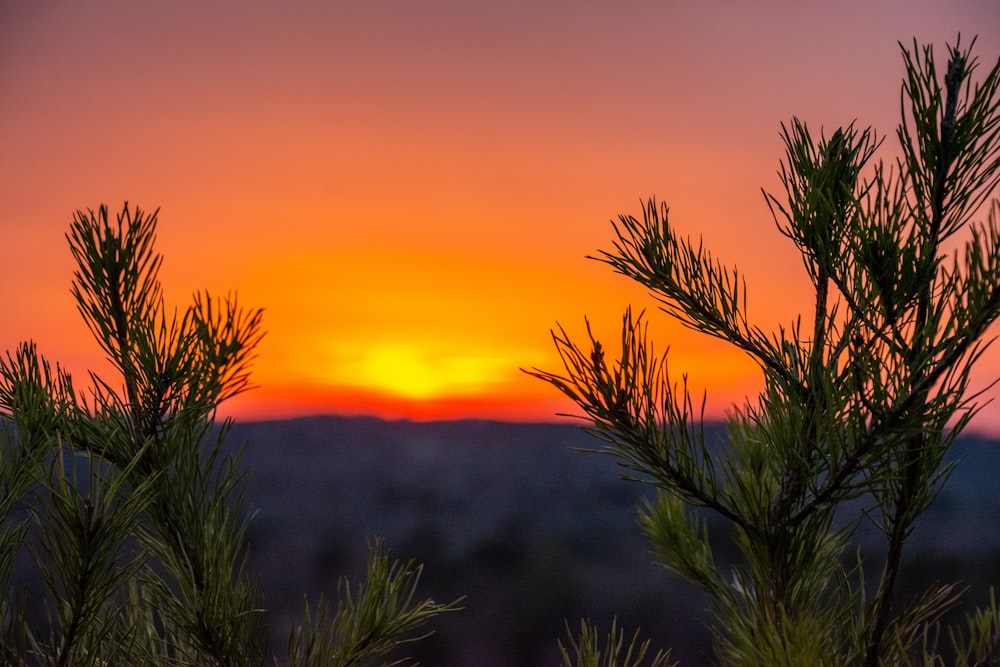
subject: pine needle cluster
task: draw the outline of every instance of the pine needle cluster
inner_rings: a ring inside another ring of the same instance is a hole
[[[242,308],[234,294],[218,299],[198,293],[183,314],[165,308],[158,273],[163,258],[154,250],[157,216],[126,205],[114,221],[106,208],[76,213],[67,237],[77,265],[72,290],[79,311],[116,372],[113,380],[91,373],[88,391],[77,391],[69,373],[46,360],[29,341],[0,360],[0,664],[15,666],[178,665],[256,667],[271,663],[265,614],[255,581],[247,571],[246,528],[239,454],[232,456],[223,447],[231,422],[216,423],[217,405],[249,388],[250,364],[262,335],[262,311]],[[345,581],[335,611],[322,601],[291,635],[288,665],[350,666],[390,656],[403,641],[421,636],[429,619],[454,607],[416,598],[420,567],[391,561],[385,545],[377,541],[370,547],[368,578],[354,590]],[[29,589],[11,579],[16,562],[33,562],[39,584]],[[48,621],[28,613],[43,604]]]
[[[1000,315],[1000,200],[993,198],[1000,176],[1000,63],[982,74],[971,49],[957,42],[940,73],[932,46],[901,46],[905,71],[901,95],[902,120],[896,134],[900,157],[888,165],[873,158],[884,140],[852,123],[818,138],[798,118],[781,127],[786,151],[779,172],[784,194],[763,193],[778,229],[798,249],[813,296],[805,315],[770,333],[749,320],[744,275],[674,228],[665,205],[649,200],[640,219],[624,215],[614,224],[615,246],[596,258],[647,288],[663,312],[688,327],[731,344],[753,358],[763,374],[764,391],[731,411],[725,442],[709,442],[685,375],[679,384],[668,372],[667,355],[655,351],[643,317],[626,312],[617,359],[591,334],[579,345],[561,327],[552,334],[565,369],[559,373],[533,371],[576,402],[590,422],[589,429],[634,477],[655,485],[658,496],[641,510],[641,524],[663,563],[708,593],[716,604],[714,655],[720,665],[943,665],[938,637],[950,636],[960,664],[1000,664],[1000,621],[995,604],[974,614],[967,629],[940,630],[941,615],[960,599],[953,584],[938,585],[907,601],[898,596],[901,557],[915,521],[937,497],[950,472],[944,456],[981,405],[969,374],[991,340],[989,330]],[[706,510],[723,519],[740,559],[733,567],[719,565],[703,517]],[[853,535],[865,521],[874,521],[884,536],[884,552],[850,556]],[[586,627],[577,644],[589,645],[592,633]]]

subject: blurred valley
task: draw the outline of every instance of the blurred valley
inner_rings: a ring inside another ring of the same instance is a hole
[[[436,619],[433,637],[408,647],[408,653],[427,666],[531,667],[560,665],[557,640],[566,638],[566,623],[575,629],[583,616],[607,629],[615,615],[629,634],[638,626],[657,649],[669,647],[684,666],[710,663],[707,599],[656,562],[636,522],[637,508],[653,491],[648,485],[620,480],[621,469],[611,455],[576,452],[603,444],[571,424],[518,424],[478,421],[417,423],[360,418],[317,417],[284,421],[236,424],[228,440],[234,449],[246,441],[247,509],[256,512],[248,534],[251,572],[258,574],[273,630],[272,649],[281,655],[291,626],[301,617],[303,597],[336,596],[338,577],[362,578],[368,540],[383,537],[396,557],[425,563],[420,593],[442,603],[464,596],[463,610]],[[953,451],[961,460],[944,492],[912,537],[906,576],[910,585],[961,579],[969,588],[969,601],[986,600],[986,585],[1000,580],[1000,496],[995,480],[1000,464],[999,444],[969,435]],[[859,533],[861,543],[878,545],[878,532],[869,522]],[[717,559],[730,557],[724,539],[714,541]]]

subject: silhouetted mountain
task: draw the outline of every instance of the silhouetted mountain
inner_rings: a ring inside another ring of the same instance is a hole
[[[251,569],[259,575],[275,634],[272,647],[280,653],[292,623],[301,617],[303,597],[335,596],[339,576],[361,578],[368,539],[383,536],[397,558],[420,560],[425,566],[421,592],[442,602],[465,596],[464,610],[435,620],[435,636],[412,647],[412,653],[428,666],[552,666],[559,663],[556,640],[564,638],[566,622],[575,628],[584,616],[607,628],[615,614],[627,630],[639,626],[657,647],[672,647],[674,656],[688,666],[707,663],[707,598],[654,562],[636,522],[636,507],[653,492],[649,486],[619,480],[621,470],[611,456],[576,452],[602,445],[574,425],[504,423],[480,421],[420,423],[359,418],[317,417],[285,421],[237,424],[230,435],[233,446],[246,441],[247,508],[256,511],[249,534]],[[971,437],[960,440],[954,455],[964,457],[943,494],[914,534],[907,574],[911,582],[964,579],[981,601],[983,582],[997,581],[1000,549],[998,491],[993,479],[1000,463],[1000,451],[995,442]],[[879,537],[869,526],[859,538],[866,543]]]

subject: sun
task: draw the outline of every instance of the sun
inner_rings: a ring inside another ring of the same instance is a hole
[[[512,363],[496,357],[449,353],[447,349],[428,349],[405,343],[382,343],[368,346],[342,377],[355,385],[414,400],[426,400],[444,396],[472,394],[488,391],[490,386],[502,380]]]
[[[440,393],[446,381],[440,374],[435,372],[434,364],[416,350],[405,345],[383,345],[370,350],[365,355],[359,380],[365,385],[410,398],[428,398]]]

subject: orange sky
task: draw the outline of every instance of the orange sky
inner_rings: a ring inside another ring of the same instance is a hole
[[[669,203],[674,225],[704,239],[716,255],[743,268],[749,280],[751,317],[766,327],[789,322],[807,301],[808,287],[789,242],[777,233],[758,188],[778,189],[779,123],[797,114],[818,132],[857,120],[892,134],[898,120],[901,61],[896,40],[944,43],[980,32],[977,53],[987,62],[1000,55],[1000,6],[994,0],[806,3],[664,2],[465,0],[146,2],[92,0],[74,3],[4,3],[0,9],[0,277],[5,287],[0,349],[32,337],[47,356],[80,373],[102,358],[77,315],[69,290],[73,265],[64,237],[74,210],[130,204],[160,209],[159,248],[166,260],[161,274],[170,303],[185,306],[193,290],[238,291],[243,304],[264,307],[267,332],[253,373],[258,388],[226,407],[241,420],[319,413],[373,413],[388,417],[430,418],[475,416],[540,421],[574,408],[548,386],[522,374],[519,367],[558,368],[548,331],[558,321],[582,336],[584,314],[609,338],[615,338],[625,306],[653,307],[641,290],[584,256],[611,245],[610,218],[640,211],[640,199],[655,196]],[[739,354],[680,328],[654,312],[652,322],[677,374],[688,370],[694,386],[707,388],[714,417],[760,385],[756,369]],[[993,349],[975,377],[980,387],[1000,376],[1000,353]],[[1000,407],[989,406],[978,423],[1000,428]]]

